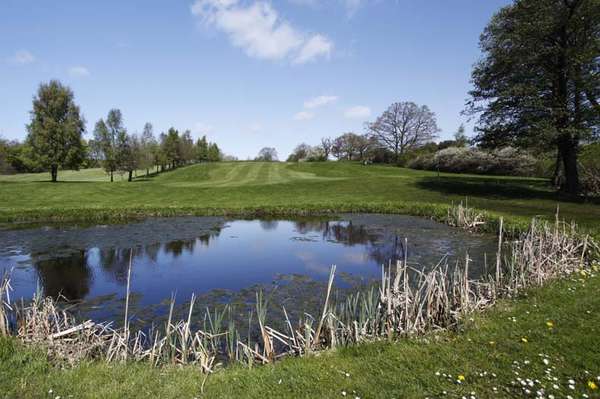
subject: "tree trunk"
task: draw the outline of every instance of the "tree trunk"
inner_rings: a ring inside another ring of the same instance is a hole
[[[560,177],[561,165],[562,161],[560,149],[558,149],[555,164],[555,166],[552,179],[552,183],[554,187],[558,188],[560,185]]]
[[[56,165],[52,165],[51,168],[51,178],[52,182],[57,182],[57,177],[58,167]]]
[[[560,151],[564,169],[565,179],[565,190],[571,194],[578,194],[580,187],[577,160],[577,143],[570,139],[560,144]]]
[[[110,182],[113,182],[114,178],[113,180],[113,172],[111,169],[110,174]]]
[[[146,171],[146,177],[150,176],[149,175],[149,168],[147,168]]]
[[[130,170],[128,173],[128,182],[131,182],[132,180],[133,171]]]

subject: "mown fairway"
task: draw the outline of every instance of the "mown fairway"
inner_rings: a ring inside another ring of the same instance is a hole
[[[111,184],[100,169],[59,173],[59,183],[48,183],[49,174],[35,174],[0,177],[0,221],[59,218],[68,219],[84,219],[117,213],[121,216],[129,214],[162,214],[226,212],[232,214],[260,210],[273,213],[284,212],[330,210],[362,210],[379,211],[394,210],[408,213],[425,204],[443,205],[467,200],[471,206],[511,216],[530,217],[538,215],[553,217],[558,204],[563,218],[575,220],[586,227],[597,227],[600,220],[600,206],[596,203],[573,202],[552,191],[546,180],[505,177],[442,174],[378,165],[365,166],[355,163],[279,163],[233,162],[194,165],[163,173],[151,178],[139,177],[132,184],[118,178]]]

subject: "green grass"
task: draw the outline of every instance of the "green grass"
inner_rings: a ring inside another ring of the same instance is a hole
[[[524,222],[533,216],[553,217],[558,204],[563,218],[576,221],[584,226],[599,232],[600,208],[598,202],[573,201],[554,192],[544,179],[443,174],[378,165],[365,166],[355,163],[271,163],[237,162],[194,165],[167,172],[147,179],[142,177],[131,183],[125,181],[109,182],[101,170],[96,169],[77,172],[60,172],[58,184],[49,183],[47,174],[0,176],[0,221],[73,220],[122,218],[142,215],[284,213],[327,211],[351,211],[392,212],[421,214],[444,213],[446,205],[468,199],[469,205]]]
[[[442,217],[449,204],[468,199],[469,205],[488,211],[492,219],[503,214],[514,225],[525,223],[533,216],[552,218],[558,204],[563,218],[575,221],[596,234],[600,233],[600,207],[598,202],[573,201],[552,191],[545,180],[506,177],[442,174],[375,165],[365,166],[353,163],[305,163],[299,164],[243,162],[195,165],[132,182],[118,181],[111,183],[99,169],[60,173],[58,184],[49,183],[47,174],[0,176],[0,221],[79,220],[115,219],[147,215],[206,214],[279,214],[344,211],[393,212]],[[585,392],[592,398],[600,396],[584,387],[588,379],[600,375],[600,295],[600,276],[586,281],[559,281],[541,289],[532,290],[526,298],[501,302],[492,310],[476,316],[458,333],[440,333],[421,339],[408,339],[393,343],[375,343],[337,350],[302,359],[287,359],[274,365],[251,369],[231,368],[211,376],[206,382],[204,397],[342,397],[342,390],[350,397],[439,397],[444,390],[452,397],[468,397],[473,390],[477,397],[519,397],[520,390],[505,389],[517,376],[544,381],[544,365],[538,353],[547,354],[561,390],[555,393],[556,398],[567,396],[567,379],[576,379],[577,398]],[[153,369],[144,364],[109,365],[91,362],[65,371],[51,366],[41,351],[23,347],[14,340],[0,339],[0,397],[172,397],[199,397],[204,377],[193,367]],[[453,381],[459,373],[467,376],[464,385]],[[453,379],[436,376],[436,372],[453,374]],[[552,330],[546,326],[549,319],[556,325]],[[520,361],[522,369],[517,370],[514,361]]]
[[[522,299],[501,301],[490,311],[474,315],[458,333],[439,333],[416,339],[404,339],[392,344],[383,342],[340,349],[305,358],[287,358],[275,364],[247,369],[237,367],[219,371],[207,379],[203,395],[199,394],[204,377],[195,367],[153,369],[143,364],[108,365],[104,363],[88,363],[72,369],[63,370],[50,365],[42,352],[23,347],[14,340],[0,339],[0,396],[17,398],[34,397],[121,398],[171,397],[176,398],[263,398],[267,397],[342,398],[342,390],[351,398],[406,398],[443,397],[460,398],[474,392],[478,398],[520,397],[522,392],[510,385],[517,377],[539,379],[546,387],[546,394],[552,393],[558,398],[569,394],[580,399],[583,393],[598,399],[600,390],[587,389],[587,383],[600,375],[600,295],[600,277],[596,276],[584,280],[564,280],[555,282],[543,288],[530,290]],[[558,378],[556,382],[547,380],[545,370],[551,367],[551,376]],[[568,388],[568,379],[575,380],[575,392]],[[546,366],[539,354],[547,355],[550,363]],[[456,383],[459,374],[466,376],[463,384]],[[436,372],[450,374],[453,378],[446,378]],[[560,385],[558,390],[551,388],[554,383]],[[551,329],[547,325],[548,320],[554,324]]]

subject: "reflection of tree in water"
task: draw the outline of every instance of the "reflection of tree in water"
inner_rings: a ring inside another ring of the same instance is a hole
[[[278,221],[276,220],[262,220],[259,222],[262,229],[266,231],[271,231],[277,229],[278,225]]]
[[[394,263],[398,260],[404,259],[405,254],[404,245],[404,241],[397,233],[381,228],[370,228],[363,224],[354,224],[353,222],[312,220],[303,220],[295,223],[295,227],[298,232],[302,234],[306,234],[311,232],[320,233],[324,240],[340,243],[346,246],[365,245],[368,254],[370,258],[380,264]]]
[[[154,263],[157,261],[159,252],[161,248],[161,244],[159,243],[153,243],[155,244],[151,244],[144,247],[144,252],[147,257]]]
[[[133,256],[134,258],[141,255],[142,250],[139,248],[104,248],[99,250],[99,260],[100,266],[120,284],[125,284],[127,280],[127,274],[129,265],[130,251],[133,251]]]
[[[32,260],[40,280],[44,295],[55,297],[61,295],[70,300],[77,300],[82,299],[89,293],[92,276],[92,272],[87,263],[86,251],[81,250],[75,252],[68,256],[51,259],[42,259],[36,260],[34,255],[32,255]]]

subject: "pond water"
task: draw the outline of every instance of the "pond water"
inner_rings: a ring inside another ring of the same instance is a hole
[[[376,281],[381,275],[381,266],[407,257],[408,263],[419,268],[433,267],[445,256],[451,265],[468,254],[473,261],[471,270],[474,275],[482,272],[484,252],[493,257],[496,247],[496,237],[470,234],[423,218],[395,215],[358,215],[354,214],[289,220],[231,220],[215,217],[150,218],[143,221],[120,225],[74,226],[42,226],[0,231],[0,270],[12,268],[13,298],[31,298],[36,290],[55,297],[62,295],[74,304],[72,308],[82,316],[101,321],[118,320],[122,317],[130,253],[132,257],[131,297],[133,318],[141,323],[154,322],[166,315],[170,296],[175,294],[181,310],[193,292],[198,296],[197,307],[201,309],[227,303],[250,308],[258,289],[270,292],[273,309],[284,305],[291,312],[317,312],[320,307],[331,264],[337,265],[336,292],[340,296]]]

